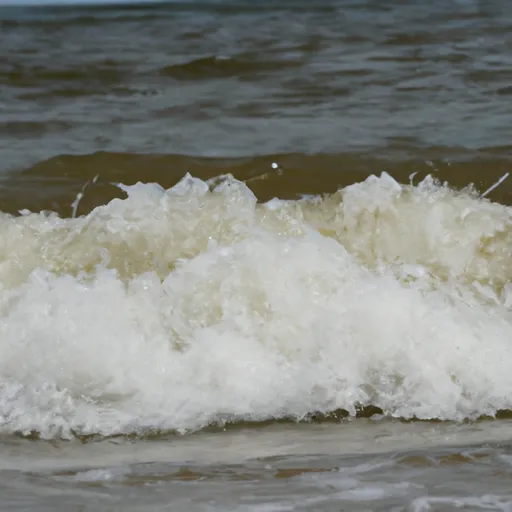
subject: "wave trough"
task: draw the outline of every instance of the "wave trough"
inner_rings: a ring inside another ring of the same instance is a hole
[[[353,415],[359,407],[375,406],[388,415],[403,418],[462,420],[512,409],[512,375],[508,367],[512,354],[512,209],[480,198],[471,190],[455,191],[428,178],[417,186],[403,186],[384,173],[325,196],[293,201],[273,200],[261,205],[247,186],[227,175],[207,182],[188,176],[167,191],[154,183],[120,187],[128,194],[79,218],[67,219],[48,213],[0,216],[0,423],[4,433],[37,434],[44,438],[90,435],[144,434],[154,430],[188,432],[224,422],[298,419],[342,409]]]

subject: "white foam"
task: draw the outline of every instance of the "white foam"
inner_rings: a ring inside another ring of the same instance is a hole
[[[122,480],[132,473],[129,468],[105,468],[103,469],[96,469],[79,472],[74,475],[74,480],[82,482],[106,482],[118,480]]]
[[[253,192],[229,176],[208,184],[189,176],[168,191],[150,183],[124,188],[128,199],[116,200],[84,217],[66,219],[40,214],[0,215],[0,419],[3,431],[38,432],[44,437],[90,434],[140,433],[150,429],[194,430],[213,422],[293,417],[343,408],[353,414],[357,404],[377,406],[398,417],[461,419],[512,408],[511,337],[511,209],[465,193],[456,193],[428,179],[417,187],[402,187],[386,174],[347,188],[325,199],[315,198],[296,202],[275,200],[267,207],[257,204]]]
[[[433,509],[432,506],[445,506],[453,508],[467,508],[469,507],[473,510],[497,510],[507,512],[511,510],[512,503],[501,498],[502,497],[491,495],[486,495],[479,497],[437,497],[433,496],[416,498],[411,502],[411,510],[415,512],[425,512]]]

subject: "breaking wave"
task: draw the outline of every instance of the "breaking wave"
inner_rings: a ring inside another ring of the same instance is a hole
[[[290,201],[275,199],[261,205],[246,184],[227,176],[205,182],[188,175],[168,191],[155,184],[119,185],[127,195],[78,218],[61,218],[55,214],[23,212],[18,216],[0,214],[0,421],[3,433],[37,434],[44,438],[90,435],[143,434],[153,430],[187,432],[226,422],[301,419],[342,409],[352,416],[362,407],[374,407],[393,417],[450,420],[473,418],[512,409],[512,254],[512,208],[484,200],[471,190],[455,191],[428,178],[417,186],[401,185],[387,174],[346,187],[329,196]]]

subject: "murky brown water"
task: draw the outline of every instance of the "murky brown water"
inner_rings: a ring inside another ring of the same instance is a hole
[[[0,359],[0,508],[7,510],[391,510],[395,511],[512,510],[510,437],[512,330],[512,211],[512,79],[512,3],[502,0],[394,1],[390,0],[248,1],[213,0],[127,6],[30,8],[0,7]],[[335,410],[353,418],[323,422]],[[359,406],[378,414],[354,419]],[[479,196],[504,176],[503,182],[483,198]],[[472,183],[477,190],[457,192]]]
[[[155,180],[166,185],[176,182],[187,170],[202,177],[231,172],[245,179],[269,173],[272,160],[282,164],[285,173],[257,185],[261,198],[330,191],[386,169],[403,180],[413,172],[435,172],[458,187],[472,181],[483,188],[510,169],[510,137],[512,66],[511,6],[507,1],[469,1],[431,3],[379,1],[263,2],[172,2],[166,5],[101,8],[3,9],[1,14],[0,83],[2,160],[0,172],[11,174],[2,184],[2,210],[52,208],[64,212],[85,181],[99,173],[99,183],[122,179],[127,182]],[[493,197],[509,204],[511,185],[506,183]],[[97,188],[99,199],[90,198],[91,206],[106,200],[110,196]]]

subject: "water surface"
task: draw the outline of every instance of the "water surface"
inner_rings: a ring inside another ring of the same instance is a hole
[[[8,510],[512,510],[510,447],[512,327],[512,191],[511,164],[512,4],[504,1],[309,1],[205,1],[116,6],[0,7],[0,319],[1,508]]]

